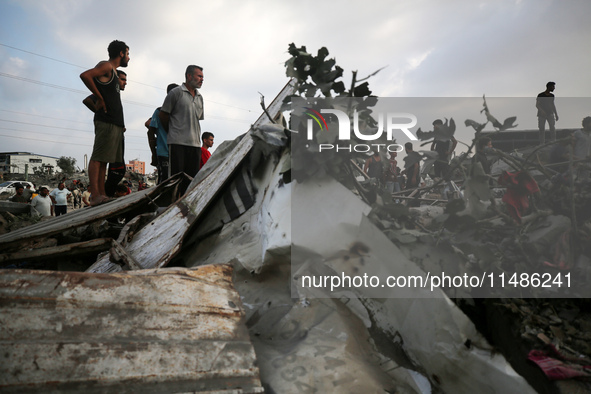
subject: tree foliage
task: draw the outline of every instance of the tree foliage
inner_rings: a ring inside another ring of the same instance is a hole
[[[315,56],[309,53],[305,46],[299,47],[292,43],[287,50],[292,57],[285,62],[286,75],[296,80],[297,97],[307,100],[305,108],[320,106],[324,109],[334,108],[344,111],[353,119],[353,112],[357,114],[359,127],[369,134],[377,131],[377,122],[371,115],[378,98],[373,96],[368,83],[364,81],[381,70],[379,70],[362,79],[357,79],[357,71],[353,71],[350,83],[344,83],[343,78],[344,70],[336,64],[336,59],[328,57],[329,51],[324,47],[320,48]],[[302,181],[310,176],[327,172],[345,184],[351,185],[354,180],[354,171],[352,167],[352,160],[367,159],[366,153],[333,150],[319,152],[319,144],[339,144],[337,133],[316,132],[310,142],[306,137],[306,124],[307,118],[297,111],[293,111],[297,106],[294,98],[288,98],[284,104],[284,110],[292,110],[290,129],[296,132],[292,134],[292,178]],[[335,117],[326,114],[329,129],[338,130]],[[354,136],[350,142],[354,144],[367,142],[359,140]],[[377,143],[386,143],[385,138],[373,141]]]
[[[71,157],[61,156],[57,161],[57,166],[61,169],[63,173],[68,174],[72,174],[77,171],[76,170],[76,159]]]
[[[343,81],[339,80],[343,75],[343,69],[337,65],[335,58],[327,59],[329,52],[327,48],[323,47],[319,49],[316,56],[308,53],[305,46],[298,48],[292,42],[288,48],[288,52],[292,57],[286,61],[285,65],[286,69],[286,75],[297,79],[298,83],[298,95],[305,97],[318,97],[319,93],[324,97],[369,97],[372,93],[369,89],[369,85],[366,81],[357,85],[356,70],[353,74],[353,78],[350,89],[348,91]]]

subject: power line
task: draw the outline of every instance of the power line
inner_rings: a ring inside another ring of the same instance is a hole
[[[40,57],[61,63],[73,66],[79,68],[84,69],[88,68],[82,66],[71,63],[50,57],[33,52],[22,49],[4,44],[0,43],[0,45],[8,48],[26,53],[32,55]],[[251,110],[247,109],[227,104],[225,104],[206,99],[203,101],[209,102],[220,105],[233,108],[238,109],[249,112],[254,112]],[[129,79],[129,82],[149,87],[151,87],[165,92],[164,88],[151,85],[133,80],[134,79]]]
[[[94,132],[82,131],[87,133],[87,135],[76,135],[68,134],[70,135],[56,134],[50,134],[39,132],[27,130],[18,129],[10,128],[0,127],[0,129],[20,132],[25,133],[41,134],[50,136],[55,137],[81,138],[89,138],[94,139]],[[147,140],[146,137],[142,136],[127,135],[127,131],[124,139],[135,138],[145,140]]]
[[[61,63],[73,66],[81,69],[85,69],[88,67],[85,67],[64,61],[43,55],[29,51],[18,48],[4,44],[0,43],[0,46],[2,46],[29,54],[47,59]],[[130,79],[129,82],[131,82],[154,88],[161,90],[165,90],[165,89],[151,85],[136,81]]]
[[[57,126],[53,126],[19,121],[15,121],[3,119],[0,119],[0,121],[19,124],[35,126],[65,130],[76,131],[87,132],[91,132],[88,130],[76,129]],[[145,137],[133,136],[129,136],[132,138],[143,138]],[[126,130],[126,132],[129,131],[134,131],[138,132],[138,130]],[[72,137],[71,135],[67,135],[66,137]],[[19,131],[26,131],[24,130],[16,130]],[[34,134],[35,132],[30,131]]]
[[[82,94],[87,94],[90,92],[48,83],[31,79],[1,72],[0,71],[0,76],[39,85]],[[144,103],[128,100],[122,100],[121,99],[122,103],[135,105],[144,107],[149,108],[154,108],[158,107],[157,105]],[[244,123],[252,123],[247,120],[227,118],[223,117],[215,116],[208,116],[212,119],[217,119],[237,122]]]
[[[0,134],[0,136],[10,138],[18,139],[31,140],[43,142],[48,142],[55,143],[59,144],[64,142],[55,141],[51,140],[24,138],[26,137],[20,137],[2,134]],[[77,143],[67,142],[67,145],[74,145],[81,146],[92,147],[92,144],[83,144]],[[6,129],[4,128],[0,128],[1,129]],[[7,129],[10,130],[12,129]]]
[[[19,137],[2,134],[0,136],[5,136],[5,137],[21,139],[32,141],[52,142],[53,143],[67,145],[80,145],[80,144],[61,141],[49,140],[41,139],[37,138],[23,137]],[[21,130],[9,128],[0,127],[0,130],[16,131],[30,133],[39,134],[43,134],[41,133]],[[126,137],[125,145],[126,149],[131,146],[142,146],[145,144],[136,143],[129,143]],[[88,146],[92,147],[94,144],[84,144],[84,146]],[[94,142],[94,136],[89,136]],[[144,149],[148,150],[150,148],[148,147]],[[84,138],[82,137],[74,137],[77,138]],[[133,145],[135,144],[141,144],[139,145]],[[147,143],[145,145],[147,146]],[[135,148],[138,149],[140,148]]]
[[[1,72],[0,71],[0,76],[4,77],[18,80],[39,85],[45,86],[77,93],[85,94],[89,93],[84,91],[58,85],[46,83],[47,82],[38,81],[28,78],[18,76]]]
[[[18,80],[30,83],[62,90],[88,95],[91,92],[82,90],[71,88],[59,85],[52,84],[41,81],[35,80],[28,78],[6,73],[0,71],[0,76],[4,77]],[[131,101],[126,100],[122,100],[123,103],[127,103],[152,108],[157,107],[153,104],[149,104]]]
[[[76,131],[89,132],[89,130],[83,130],[79,129],[62,127],[56,126],[52,126],[40,124],[25,122],[8,120],[4,119],[0,119],[0,121],[5,122],[20,124],[36,126],[49,128],[53,128],[65,130]]]
[[[43,115],[34,114],[28,113],[9,110],[4,109],[0,109],[0,111],[12,113],[22,115],[24,115],[36,117],[41,117],[45,119],[50,119],[54,120],[67,121],[73,123],[88,124],[88,122],[86,121],[77,121],[68,119],[52,117]]]
[[[48,59],[54,61],[69,65],[80,68],[84,69],[84,67],[71,63],[39,54],[11,46],[4,44],[0,43],[0,46],[2,46],[15,50],[30,54],[36,56]]]

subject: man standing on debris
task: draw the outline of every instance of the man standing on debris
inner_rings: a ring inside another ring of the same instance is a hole
[[[477,141],[476,148],[476,152],[472,159],[472,165],[475,165],[476,163],[480,163],[485,174],[490,175],[491,173],[491,166],[486,155],[486,148],[492,148],[492,142],[491,138],[487,137],[482,137]]]
[[[457,145],[457,140],[451,135],[451,139],[445,140],[435,138],[431,146],[431,151],[435,151],[438,153],[438,157],[434,164],[434,169],[435,177],[445,178],[449,175],[448,173],[450,168],[449,163],[451,156]],[[434,132],[437,136],[439,130],[444,128],[444,124],[441,119],[437,119],[433,122]]]
[[[372,152],[372,156],[368,158],[365,162],[364,167],[364,171],[370,178],[374,178],[381,182],[383,174],[383,164],[378,151]]]
[[[576,159],[583,159],[591,157],[591,116],[583,118],[582,125],[582,129],[578,130],[574,132],[574,155]]]
[[[67,213],[67,205],[69,200],[72,193],[66,188],[64,183],[60,182],[57,188],[51,191],[49,195],[52,201],[55,206],[55,215],[56,217]]]
[[[109,60],[100,62],[93,68],[82,73],[80,77],[88,88],[97,98],[96,111],[94,119],[95,127],[95,138],[93,150],[88,168],[90,183],[93,192],[90,198],[90,202],[93,207],[109,200],[105,191],[105,179],[107,163],[113,163],[124,162],[123,153],[123,134],[125,130],[123,111],[120,95],[120,86],[116,71],[117,67],[126,67],[130,59],[129,54],[129,48],[124,42],[115,40],[108,46]]]
[[[149,140],[155,141],[155,146],[153,146],[156,156],[156,163],[158,175],[157,185],[161,183],[169,177],[169,153],[167,133],[163,126],[159,116],[162,107],[158,107],[154,112],[151,118],[146,123],[148,130]],[[168,85],[167,90],[167,94],[180,85],[173,83]]]
[[[549,129],[551,133],[552,142],[556,140],[555,123],[559,119],[554,101],[556,96],[552,93],[555,89],[555,82],[548,82],[546,85],[546,90],[538,95],[536,101],[536,107],[538,110],[537,114],[538,120],[539,136],[540,144],[544,144],[546,142],[545,135],[545,123],[548,122]]]
[[[419,186],[420,176],[419,177],[420,165],[421,157],[419,153],[414,151],[411,141],[405,144],[405,151],[407,155],[404,159],[405,163],[405,168],[402,172],[402,174],[405,174],[407,178],[406,185],[406,189],[415,188]]]
[[[209,147],[210,149],[213,145],[214,141],[214,135],[210,132],[205,132],[202,137],[201,158],[201,163],[200,168],[203,167],[208,160],[211,156],[211,152],[209,152]]]
[[[186,80],[181,86],[174,89],[167,95],[161,108],[159,116],[164,128],[168,133],[169,157],[169,177],[179,172],[184,172],[193,178],[199,170],[201,161],[201,136],[199,120],[204,119],[203,99],[198,91],[204,81],[203,68],[195,65],[191,65],[186,68],[185,76]]]
[[[388,163],[386,168],[384,176],[385,180],[385,188],[389,193],[398,192],[400,191],[400,185],[398,181],[398,170],[396,158],[397,156],[397,152],[389,152],[389,158]]]
[[[583,128],[574,132],[574,148],[573,153],[575,159],[587,159],[591,157],[591,117],[590,116],[583,118],[582,124]],[[587,180],[590,178],[591,172],[589,168],[590,163],[581,163],[578,167],[579,169],[577,175],[582,180]]]
[[[32,199],[31,205],[37,212],[43,216],[53,216],[54,212],[54,209],[51,198],[49,196],[49,191],[47,187],[41,186],[39,190],[39,194]]]

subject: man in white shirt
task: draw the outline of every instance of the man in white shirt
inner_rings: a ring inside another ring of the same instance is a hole
[[[65,188],[64,182],[60,182],[57,189],[52,190],[49,195],[55,206],[55,215],[56,217],[67,213],[67,206],[68,200],[72,194],[69,190]]]
[[[38,212],[43,216],[53,216],[54,212],[52,201],[48,194],[50,193],[46,186],[42,186],[39,190],[39,194],[32,200],[31,205]]]

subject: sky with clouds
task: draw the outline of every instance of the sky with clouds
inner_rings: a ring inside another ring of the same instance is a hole
[[[168,84],[183,82],[186,65],[197,64],[204,67],[205,80],[201,92],[205,100],[205,116],[201,130],[214,132],[216,144],[244,133],[260,114],[260,92],[270,101],[286,83],[284,63],[289,57],[287,50],[288,44],[305,45],[312,54],[324,45],[344,70],[344,81],[348,86],[353,69],[363,77],[382,67],[387,67],[368,81],[374,94],[384,97],[498,97],[533,97],[543,90],[547,81],[555,81],[558,111],[561,97],[590,97],[591,41],[591,0],[494,0],[488,1],[456,0],[274,1],[194,1],[0,0],[0,152],[23,151],[52,156],[72,156],[83,166],[85,154],[91,155],[93,136],[92,115],[81,103],[89,93],[78,76],[81,72],[108,58],[106,48],[113,39],[125,41],[130,47],[127,88],[122,94],[126,123],[126,159],[151,160],[144,123],[161,104]],[[558,128],[579,128],[582,117],[591,113],[559,119]],[[535,113],[532,109],[532,120],[517,119],[523,125],[535,125]],[[417,125],[429,130],[429,125]]]

